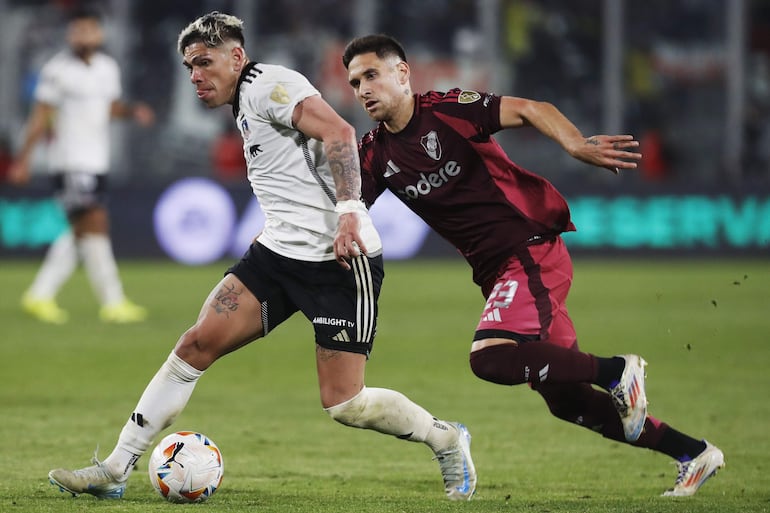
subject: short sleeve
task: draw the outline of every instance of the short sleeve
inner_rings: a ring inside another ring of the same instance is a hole
[[[108,80],[107,91],[108,97],[111,101],[115,101],[121,98],[122,94],[121,72],[117,62],[113,59],[108,57],[107,60],[108,65],[106,66],[108,75]]]
[[[497,95],[491,93],[457,89],[452,89],[446,93],[442,99],[434,108],[438,112],[465,120],[474,126],[479,133],[489,135],[493,134],[501,130],[500,119],[500,108],[501,98]]]
[[[320,95],[319,91],[300,73],[284,68],[278,67],[252,84],[258,85],[257,97],[253,99],[259,114],[269,121],[277,123],[286,127],[293,128],[292,119],[296,105],[310,96]]]
[[[60,74],[55,62],[51,61],[45,65],[40,72],[34,95],[36,101],[56,106],[59,104],[63,95],[62,88],[59,79]]]
[[[361,188],[362,198],[368,207],[372,206],[375,201],[384,191],[386,186],[377,179],[375,171],[377,165],[376,162],[375,145],[373,144],[374,134],[374,130],[365,135],[361,140],[358,145],[361,170]]]

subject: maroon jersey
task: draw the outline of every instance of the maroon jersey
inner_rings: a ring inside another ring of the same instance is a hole
[[[500,130],[500,97],[492,94],[454,89],[446,93],[432,91],[415,97],[415,112],[408,125],[400,133],[392,134],[381,124],[362,138],[360,146],[363,198],[370,205],[387,188],[397,195],[404,203],[438,233],[456,247],[473,268],[473,280],[480,285],[495,278],[500,267],[519,248],[531,241],[574,230],[567,203],[551,183],[512,162],[491,135]]]

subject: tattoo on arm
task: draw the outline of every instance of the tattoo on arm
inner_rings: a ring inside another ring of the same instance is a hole
[[[214,309],[217,314],[223,314],[229,318],[230,313],[237,311],[240,305],[239,302],[239,298],[243,291],[236,291],[234,286],[223,285],[216,293],[210,306]]]
[[[593,137],[586,139],[585,143],[597,146],[599,145],[599,141],[597,140]]]
[[[360,190],[361,188],[360,169],[357,148],[353,142],[337,141],[333,141],[325,146],[327,156],[335,183],[336,189],[336,196],[338,201],[349,200],[358,200],[361,194]]]

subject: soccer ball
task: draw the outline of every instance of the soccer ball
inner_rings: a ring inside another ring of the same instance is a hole
[[[166,436],[154,449],[149,459],[149,478],[156,491],[170,502],[183,503],[202,502],[209,498],[219,487],[222,480],[224,467],[221,452],[213,441],[201,433],[189,431],[180,431]]]

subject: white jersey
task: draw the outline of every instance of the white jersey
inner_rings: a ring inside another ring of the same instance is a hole
[[[110,137],[109,128],[111,104],[121,96],[120,72],[116,60],[103,53],[95,53],[87,64],[67,49],[55,55],[42,69],[35,94],[35,100],[55,107],[57,111],[54,130],[54,138],[50,146],[49,167],[55,171],[67,171],[103,174],[108,171],[110,160],[109,149]]]
[[[309,138],[293,127],[292,116],[296,105],[308,97],[320,94],[302,74],[280,66],[250,62],[239,79],[233,110],[238,128],[242,134],[249,181],[265,215],[265,226],[259,237],[259,242],[278,254],[294,259],[306,261],[322,261],[334,259],[333,242],[338,222],[338,214],[333,210],[336,203],[335,185],[321,141]],[[360,220],[360,233],[370,256],[375,256],[382,251],[381,241],[367,212],[357,213]]]

